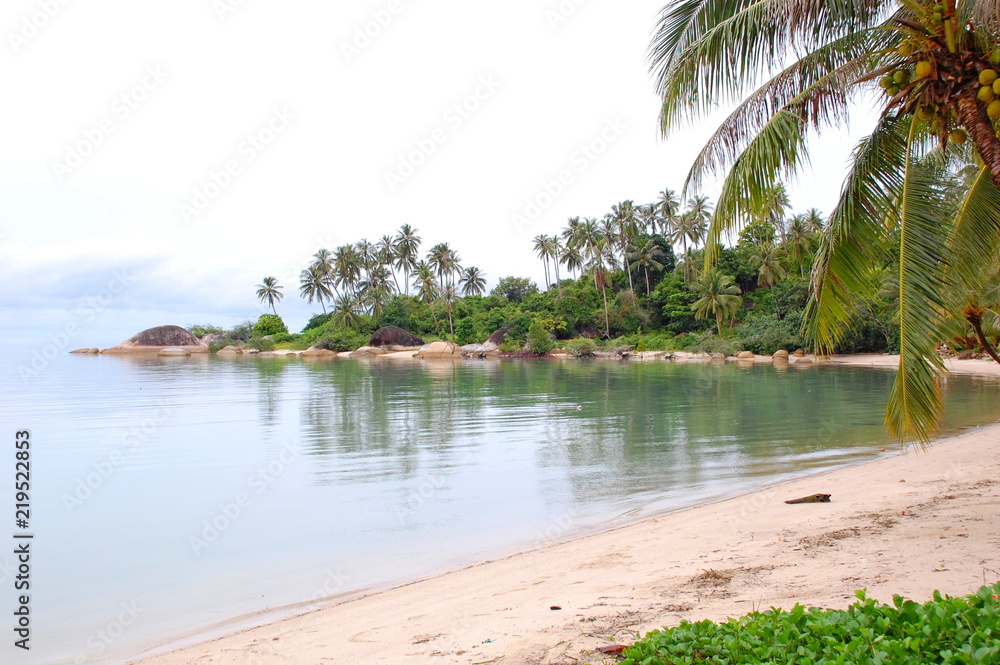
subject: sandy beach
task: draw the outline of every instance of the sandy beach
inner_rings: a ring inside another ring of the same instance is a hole
[[[841,608],[853,602],[855,589],[867,588],[870,596],[890,602],[893,593],[924,601],[935,590],[954,595],[968,594],[1000,577],[1000,424],[938,442],[923,451],[914,449],[884,456],[871,462],[778,485],[746,495],[669,514],[562,543],[557,533],[546,547],[312,609],[304,613],[132,662],[147,665],[257,663],[367,663],[440,664],[617,662],[593,651],[602,645],[633,642],[637,634],[685,620],[719,619],[773,606],[788,608],[796,603]],[[948,361],[951,371],[1000,376],[1000,368],[989,361]],[[835,364],[893,367],[893,356],[833,357]],[[831,494],[832,502],[789,505],[783,501],[821,492]]]

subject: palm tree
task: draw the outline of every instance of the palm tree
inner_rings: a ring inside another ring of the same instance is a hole
[[[575,278],[576,272],[582,272],[584,265],[584,258],[580,251],[576,245],[567,245],[562,251],[561,258],[561,262],[565,264],[567,268]]]
[[[766,243],[757,247],[757,251],[751,258],[751,265],[758,269],[758,285],[769,288],[773,291],[773,286],[786,277],[787,273],[781,264],[782,252],[780,247],[771,243]]]
[[[320,303],[324,314],[326,314],[325,305],[324,303],[326,299],[332,299],[333,294],[330,290],[328,279],[314,263],[308,268],[301,271],[300,276],[300,295],[310,303],[317,299]]]
[[[664,134],[716,110],[715,103],[743,99],[698,154],[685,185],[696,189],[707,176],[725,174],[709,236],[706,262],[714,260],[721,235],[745,222],[770,188],[795,175],[808,161],[808,140],[831,126],[848,124],[860,96],[886,88],[871,133],[856,146],[840,198],[827,224],[814,267],[813,295],[806,312],[807,332],[821,353],[834,350],[859,301],[872,294],[887,246],[892,249],[899,290],[900,360],[885,419],[890,432],[899,440],[927,441],[941,420],[940,379],[945,366],[934,350],[942,335],[943,313],[958,276],[971,277],[995,255],[1000,242],[1000,140],[979,99],[981,71],[991,79],[1000,36],[995,0],[943,0],[937,13],[921,3],[883,0],[832,2],[781,0],[768,4],[714,0],[687,0],[669,5],[662,14],[651,48],[651,61],[662,102],[660,121]],[[980,161],[975,179],[954,216],[948,211],[941,186],[948,168],[970,152]],[[945,147],[951,138],[956,149],[937,150],[938,160],[923,159],[936,146]]]
[[[612,206],[610,218],[613,222],[609,229],[614,231],[608,235],[616,236],[622,257],[622,264],[625,268],[629,283],[630,291],[634,292],[634,286],[631,271],[628,267],[627,255],[631,243],[639,232],[637,216],[634,201],[627,200]]]
[[[454,338],[453,311],[457,298],[456,290],[453,284],[447,284],[441,293],[441,297],[448,315],[450,335]]]
[[[739,287],[735,286],[731,276],[720,273],[717,268],[712,268],[700,276],[692,285],[692,291],[700,297],[690,306],[698,320],[714,317],[717,325],[718,335],[722,337],[722,321],[732,319],[740,309],[742,302]]]
[[[363,319],[357,312],[358,303],[356,299],[345,294],[342,294],[336,298],[332,305],[331,316],[331,320],[336,325],[341,327],[354,329],[359,327],[363,323]]]
[[[397,259],[396,268],[402,270],[404,274],[404,282],[406,295],[409,295],[409,290],[410,274],[416,264],[421,239],[417,234],[417,229],[415,229],[408,224],[403,224],[400,228],[395,239],[395,247],[397,255]]]
[[[396,278],[394,267],[398,257],[395,240],[393,237],[384,234],[376,245],[376,255],[379,265],[385,266],[388,269],[393,281],[397,293],[399,290],[399,284]]]
[[[360,302],[367,307],[369,312],[378,321],[386,305],[396,291],[389,268],[381,264],[377,264],[371,270],[367,279],[361,281],[359,285]]]
[[[661,227],[661,233],[669,233],[676,219],[680,207],[680,203],[674,190],[668,189],[664,189],[658,195],[658,199],[656,204]]]
[[[559,266],[561,261],[563,249],[558,235],[551,235],[546,242],[546,246],[553,266],[555,279],[557,287],[561,291],[561,283],[559,271]]]
[[[820,233],[824,231],[825,221],[820,211],[815,208],[810,208],[805,214],[805,221],[809,230],[815,233]]]
[[[347,294],[356,294],[358,285],[361,279],[362,266],[363,262],[355,247],[351,245],[342,245],[335,250],[333,261],[333,270],[336,282],[340,287],[344,288]]]
[[[642,269],[645,275],[646,293],[649,294],[651,290],[649,276],[649,269],[662,270],[665,266],[657,260],[663,256],[663,251],[651,238],[646,238],[636,245],[630,255],[632,262],[630,265],[630,270]]]
[[[333,262],[334,260],[334,255],[326,249],[319,249],[313,256],[313,261],[310,267],[315,267],[318,273],[321,274],[327,286],[332,288],[338,295]]]
[[[272,276],[263,277],[262,284],[255,285],[258,287],[256,294],[261,302],[267,302],[272,308],[273,313],[277,315],[275,307],[275,302],[280,302],[283,298],[281,291],[283,287],[279,285],[277,279]]]
[[[793,216],[787,228],[784,239],[784,245],[791,260],[799,265],[800,271],[800,276],[804,277],[804,268],[805,258],[811,254],[814,246],[815,232],[811,230],[812,224],[808,213]]]
[[[438,330],[438,325],[433,304],[437,298],[438,292],[438,287],[436,281],[435,271],[431,264],[427,261],[418,261],[414,267],[413,277],[414,285],[417,289],[417,298],[422,301],[430,305],[436,333]]]
[[[479,296],[485,293],[485,289],[486,283],[485,276],[478,267],[471,266],[463,270],[459,283],[462,288],[463,295],[468,296]]]
[[[549,276],[548,260],[549,259],[548,236],[540,234],[533,238],[534,245],[533,249],[538,257],[542,260],[545,278],[546,290],[548,290],[551,284]]]
[[[454,283],[455,273],[461,269],[459,255],[446,243],[439,243],[431,248],[427,255],[427,260],[434,268],[438,276],[440,289],[443,290],[446,285]]]

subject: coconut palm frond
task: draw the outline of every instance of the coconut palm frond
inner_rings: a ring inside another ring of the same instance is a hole
[[[845,122],[849,111],[854,89],[851,84],[872,67],[872,57],[867,53],[872,47],[871,40],[862,40],[852,35],[804,57],[765,83],[745,99],[727,118],[712,135],[692,165],[684,185],[684,192],[699,189],[705,176],[718,173],[728,167],[750,142],[750,138],[763,129],[776,113],[786,109],[799,117],[803,123],[816,130]],[[881,30],[877,36],[887,34]]]
[[[851,318],[857,299],[873,297],[876,286],[871,277],[877,249],[885,236],[886,220],[895,218],[896,199],[902,185],[900,176],[906,153],[907,123],[898,121],[893,117],[884,117],[871,135],[862,140],[855,150],[852,167],[845,182],[840,199],[821,238],[813,271],[812,295],[804,313],[804,330],[819,352],[831,352]]]
[[[899,251],[898,260],[899,284],[900,363],[889,401],[885,422],[890,434],[902,442],[913,439],[925,445],[939,425],[942,411],[940,379],[944,371],[943,361],[935,351],[938,341],[937,334],[945,307],[945,294],[949,288],[946,248],[948,220],[944,212],[942,191],[939,186],[943,177],[942,171],[916,161],[908,146],[899,203]],[[912,138],[918,121],[910,121]]]
[[[994,260],[1000,250],[1000,190],[993,184],[988,167],[982,166],[974,178],[958,210],[949,244],[957,258],[955,266],[957,274],[973,288],[977,286],[978,278],[982,266],[995,266]]]
[[[657,73],[657,89],[662,98],[661,127],[665,133],[681,119],[710,112],[716,104],[730,102],[789,52],[813,50],[841,37],[874,27],[882,21],[885,3],[874,0],[845,0],[834,2],[815,0],[745,0],[738,2],[722,0],[690,0],[672,4],[662,15],[650,48],[651,70]]]
[[[783,109],[774,115],[765,127],[761,129],[731,167],[719,196],[706,239],[705,263],[707,270],[716,260],[721,236],[737,228],[757,210],[762,209],[764,194],[779,183],[781,179],[795,172],[808,157],[804,149],[808,130],[797,115]]]

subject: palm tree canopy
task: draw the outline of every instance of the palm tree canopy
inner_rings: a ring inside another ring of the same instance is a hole
[[[272,276],[263,277],[262,284],[255,285],[258,287],[256,294],[260,302],[267,302],[276,315],[275,303],[281,301],[284,297],[282,293],[283,287],[279,285],[277,279]]]
[[[664,134],[715,111],[715,104],[736,105],[693,162],[684,189],[696,190],[708,175],[725,175],[707,239],[706,263],[712,262],[721,236],[753,218],[776,188],[807,165],[810,140],[830,127],[846,125],[864,98],[882,94],[881,111],[869,134],[856,146],[840,199],[824,228],[814,268],[811,300],[806,312],[807,332],[820,351],[831,351],[851,319],[857,301],[873,294],[889,247],[896,285],[900,334],[900,364],[887,409],[886,424],[896,439],[927,441],[941,418],[939,379],[944,366],[935,351],[952,295],[996,256],[1000,244],[1000,144],[994,118],[1000,111],[985,108],[993,92],[981,90],[999,59],[1000,17],[996,0],[942,0],[939,10],[908,0],[759,0],[678,0],[665,7],[651,45],[650,60],[662,101],[660,123]],[[957,206],[947,205],[947,174],[975,162],[977,175]]]

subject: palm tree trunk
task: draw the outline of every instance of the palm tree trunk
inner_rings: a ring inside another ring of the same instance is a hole
[[[645,275],[645,280],[647,288],[647,290],[646,294],[649,295],[651,290],[650,288],[650,284],[648,270],[648,266],[644,267]]]
[[[720,339],[721,339],[722,335],[721,324],[721,315],[719,311],[717,309],[715,316],[717,324],[717,328]]]
[[[630,287],[630,291],[634,293],[634,286],[630,267],[627,258],[627,245],[623,242],[622,248],[623,252],[623,265],[626,271],[628,278]]]
[[[609,317],[609,313],[606,294],[606,287],[602,289],[604,305],[606,326],[606,338],[610,339]]]
[[[983,331],[981,323],[981,310],[977,307],[970,305],[963,312],[967,321],[971,324],[982,347],[991,357],[996,362],[1000,365],[1000,358],[992,345],[990,344]]]
[[[977,151],[990,171],[991,177],[995,185],[1000,189],[1000,142],[983,107],[979,103],[975,97],[979,85],[964,91],[958,96],[956,104],[960,119],[976,147]]]
[[[272,310],[275,316],[277,316],[276,310],[275,307],[273,299],[271,302]]]

